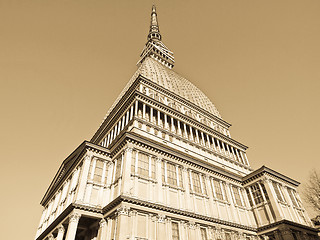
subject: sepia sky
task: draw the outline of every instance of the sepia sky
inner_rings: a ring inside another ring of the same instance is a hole
[[[265,165],[303,183],[313,168],[319,169],[320,99],[320,0],[281,0],[259,1],[253,0],[203,1],[173,0],[163,1],[137,0],[133,1],[81,0],[56,1],[0,0],[0,48],[1,170],[1,215],[0,222],[2,239],[33,239],[40,220],[42,208],[39,203],[62,161],[83,141],[91,138],[99,126],[106,112],[136,69],[136,64],[147,37],[152,3],[156,4],[163,42],[174,52],[176,63],[174,70],[188,79],[203,91],[217,107],[224,119],[232,124],[231,131],[232,137],[248,146],[248,157],[253,169]]]

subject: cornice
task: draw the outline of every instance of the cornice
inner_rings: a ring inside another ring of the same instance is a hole
[[[57,190],[69,175],[85,154],[87,150],[108,156],[110,155],[110,151],[107,149],[103,147],[87,141],[84,141],[63,161],[50,185],[49,186],[40,203],[43,206],[45,206],[52,196]]]
[[[243,184],[245,184],[251,181],[264,175],[265,174],[270,174],[270,175],[282,180],[293,185],[297,187],[300,183],[297,181],[282,174],[263,165],[263,166],[247,175],[242,178]]]
[[[272,228],[279,227],[281,226],[279,225],[287,225],[302,229],[310,231],[316,234],[318,233],[316,232],[320,232],[320,231],[312,227],[310,227],[306,225],[304,225],[294,222],[284,219],[283,220],[260,227],[257,228],[257,233],[265,231]]]
[[[158,203],[154,203],[127,196],[121,195],[120,195],[106,206],[103,209],[103,213],[105,214],[116,207],[118,205],[123,202],[125,202],[141,206],[171,213],[193,218],[201,220],[209,221],[213,223],[224,225],[229,227],[233,227],[245,230],[254,231],[255,233],[257,229],[252,227],[247,226],[240,224],[230,222],[219,219],[187,211],[174,208],[163,205]]]

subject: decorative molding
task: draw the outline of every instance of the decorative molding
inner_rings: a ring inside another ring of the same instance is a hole
[[[130,207],[124,206],[122,206],[118,208],[117,209],[116,211],[118,215],[124,215],[129,216],[130,211]]]
[[[69,223],[72,222],[78,222],[81,216],[81,214],[77,213],[71,213],[69,216]]]

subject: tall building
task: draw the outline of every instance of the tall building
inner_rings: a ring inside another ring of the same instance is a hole
[[[90,141],[85,141],[64,160],[41,202],[44,207],[35,240],[126,240],[254,240],[261,239],[294,240],[317,239],[317,232],[313,227],[296,190],[298,182],[265,166],[255,170],[251,169],[246,153],[247,147],[231,137],[229,130],[230,124],[223,119],[214,104],[195,85],[172,70],[175,64],[173,53],[163,44],[158,23],[156,10],[153,6],[151,16],[151,25],[146,44],[141,54],[137,70],[110,109],[99,128]]]

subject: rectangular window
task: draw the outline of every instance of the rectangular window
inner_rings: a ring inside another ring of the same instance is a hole
[[[172,222],[172,240],[179,240],[179,226],[177,222]]]
[[[281,190],[279,184],[275,183],[277,182],[272,182],[272,184],[276,194],[278,200],[284,202],[284,200],[282,196],[283,196],[280,192]]]
[[[138,175],[144,177],[148,178],[149,176],[149,156],[146,154],[139,152],[138,155]]]
[[[239,206],[243,206],[241,199],[240,194],[238,187],[234,186],[232,186],[232,190],[234,195],[235,204]]]
[[[207,239],[207,234],[206,229],[201,227],[200,229],[201,235],[201,240],[207,240],[208,238]]]
[[[156,169],[155,158],[150,156],[150,155],[145,153],[136,151],[134,149],[133,153],[131,167],[131,172],[134,173],[135,173],[136,164],[138,165],[137,168],[137,174],[142,177],[145,178],[149,178],[150,175],[154,180],[156,177],[155,171]]]
[[[250,186],[252,193],[254,201],[254,202],[256,205],[262,203],[264,201],[263,198],[262,193],[260,189],[258,184],[257,184]]]
[[[216,179],[212,179],[213,184],[213,188],[215,192],[215,194],[212,194],[219,200],[224,200],[223,192],[221,191],[223,191],[221,187],[220,181]]]
[[[289,195],[290,198],[292,202],[295,207],[301,207],[297,204],[299,203],[296,201],[294,194],[293,196],[293,191],[295,191],[289,188],[287,188]]]
[[[193,172],[191,172],[192,181],[193,185],[193,192],[200,194],[202,194],[200,179],[200,177],[199,173]]]
[[[177,175],[176,166],[173,164],[168,162],[166,163],[167,167],[167,183],[170,185],[178,187],[176,186],[178,186],[177,181]]]
[[[97,183],[101,183],[103,170],[104,162],[100,160],[96,160],[96,164],[93,177],[93,181]]]
[[[122,157],[123,156],[119,156],[116,160],[116,167],[114,181],[116,181],[120,178],[121,174]]]

